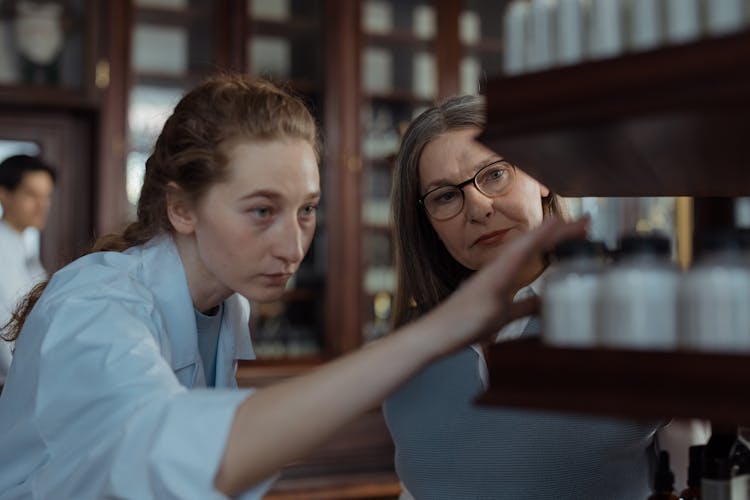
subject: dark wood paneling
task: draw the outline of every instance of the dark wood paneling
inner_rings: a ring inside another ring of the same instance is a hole
[[[738,196],[746,193],[750,180],[750,151],[746,146],[747,117],[750,111],[750,31],[741,34],[576,66],[490,81],[487,94],[488,126],[480,140],[505,156],[558,193],[568,196]]]

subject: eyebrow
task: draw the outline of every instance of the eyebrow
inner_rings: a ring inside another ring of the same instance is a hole
[[[282,195],[278,192],[273,190],[267,189],[262,189],[253,191],[244,195],[239,198],[239,201],[243,201],[249,199],[257,197],[265,197],[270,199],[275,200],[282,198]],[[317,190],[309,193],[306,197],[306,199],[315,199],[321,197],[321,191]]]
[[[484,167],[496,162],[505,161],[505,158],[498,154],[492,154],[481,161],[476,163],[473,168],[474,174]],[[427,185],[425,189],[425,193],[426,193],[438,187],[449,186],[453,186],[457,184],[450,180],[445,178],[441,178],[432,181]]]

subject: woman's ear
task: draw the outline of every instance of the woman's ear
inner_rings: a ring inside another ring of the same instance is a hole
[[[548,187],[545,185],[541,183],[537,183],[539,184],[541,197],[544,198],[548,197],[550,195],[550,191]]]
[[[193,207],[185,193],[180,186],[173,182],[169,182],[167,186],[166,195],[167,214],[171,224],[177,233],[184,234],[189,234],[193,233],[195,228],[196,218]]]

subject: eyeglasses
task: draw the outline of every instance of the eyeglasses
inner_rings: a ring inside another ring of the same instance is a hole
[[[447,220],[459,214],[463,208],[465,199],[463,188],[472,183],[480,193],[490,198],[499,197],[507,193],[513,184],[516,176],[516,167],[505,160],[499,160],[489,164],[482,168],[472,177],[456,185],[440,186],[429,191],[420,198],[419,202],[430,216],[437,220]]]

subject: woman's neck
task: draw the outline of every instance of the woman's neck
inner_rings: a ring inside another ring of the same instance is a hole
[[[182,262],[194,308],[206,314],[218,307],[232,292],[219,282],[216,278],[205,266],[198,250],[194,235],[174,234],[173,238]]]

